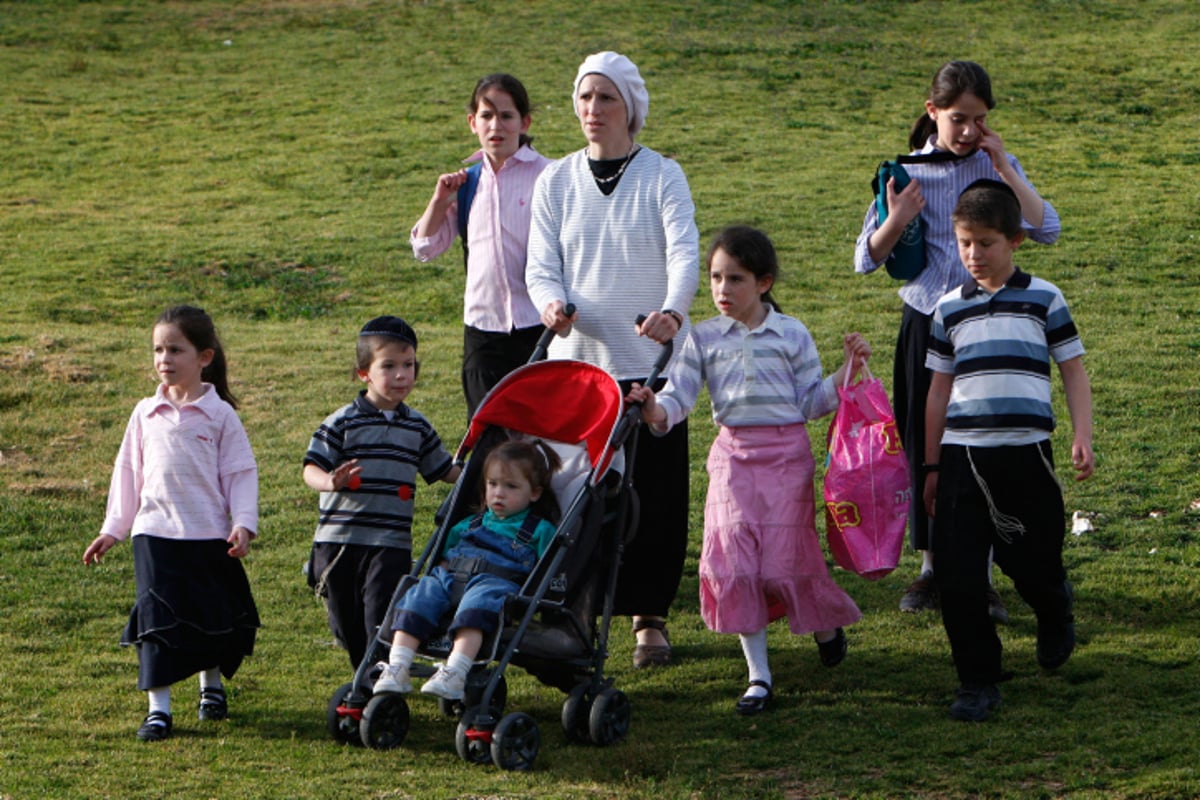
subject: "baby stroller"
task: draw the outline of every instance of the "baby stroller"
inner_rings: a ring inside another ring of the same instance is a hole
[[[442,713],[459,718],[455,739],[458,756],[471,763],[492,763],[505,770],[530,770],[541,746],[537,722],[525,712],[507,713],[506,666],[514,663],[544,683],[566,692],[560,721],[569,740],[606,746],[621,740],[629,730],[631,702],[603,672],[621,554],[629,532],[637,529],[637,502],[630,469],[623,469],[623,446],[636,440],[641,414],[637,407],[624,408],[618,382],[603,370],[583,362],[567,360],[541,361],[552,332],[547,333],[530,363],[507,376],[484,398],[454,459],[465,468],[437,515],[438,526],[409,575],[396,588],[389,613],[351,680],[336,690],[327,709],[327,729],[336,740],[383,750],[401,746],[409,729],[409,705],[405,694],[371,692],[382,660],[387,660],[396,602],[438,559],[451,526],[471,513],[487,452],[510,437],[538,438],[553,446],[564,463],[552,486],[562,512],[553,540],[517,594],[507,597],[501,629],[485,638],[461,701],[438,700]],[[417,653],[424,659],[445,660],[453,647],[450,637],[426,641]],[[654,381],[672,355],[669,341],[663,348],[649,378]],[[411,675],[423,678],[432,675],[433,667],[416,662]]]

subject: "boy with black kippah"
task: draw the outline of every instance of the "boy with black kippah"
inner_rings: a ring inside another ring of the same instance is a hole
[[[963,190],[953,215],[960,258],[973,279],[939,299],[932,323],[926,366],[934,373],[928,397],[924,502],[933,522],[934,571],[942,599],[943,620],[961,685],[949,712],[953,719],[982,722],[1001,701],[996,684],[1008,677],[1001,669],[1001,644],[988,612],[987,558],[991,547],[999,565],[1037,616],[1037,660],[1044,669],[1056,669],[1069,659],[1075,644],[1072,591],[1062,561],[1065,514],[1062,491],[1054,470],[1050,438],[1055,423],[1051,407],[1051,360],[1059,366],[1073,429],[1071,456],[1077,480],[1087,479],[1093,472],[1091,388],[1082,361],[1084,350],[1062,294],[1055,286],[1016,268],[1012,255],[1023,240],[1020,205],[1012,189],[1000,181],[980,180]]]
[[[404,402],[414,386],[418,374],[417,337],[411,326],[399,317],[383,316],[368,321],[358,335],[356,375],[366,386],[354,401],[328,416],[314,434],[304,459],[304,483],[320,493],[318,522],[308,570],[310,582],[325,602],[330,629],[355,666],[361,662],[379,625],[383,622],[395,586],[412,569],[412,524],[416,478],[453,483],[460,473],[430,422]]]

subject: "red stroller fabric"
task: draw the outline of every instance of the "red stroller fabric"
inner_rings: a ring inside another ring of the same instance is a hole
[[[472,419],[467,434],[459,448],[460,458],[473,449],[479,438],[490,425],[516,430],[534,437],[570,444],[585,444],[593,470],[593,481],[599,481],[612,458],[611,439],[622,412],[623,400],[618,382],[604,370],[584,362],[569,360],[553,360],[533,363],[513,371],[491,390]]]

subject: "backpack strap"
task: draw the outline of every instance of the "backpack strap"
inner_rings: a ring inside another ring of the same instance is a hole
[[[975,150],[965,156],[960,156],[950,151],[939,151],[923,154],[899,155],[895,158],[895,163],[904,164],[936,163],[960,160],[974,155]]]
[[[464,269],[466,268],[468,256],[467,233],[467,228],[470,212],[478,186],[483,161],[472,163],[466,170],[466,180],[457,191],[457,218],[459,234],[461,238],[464,258]]]

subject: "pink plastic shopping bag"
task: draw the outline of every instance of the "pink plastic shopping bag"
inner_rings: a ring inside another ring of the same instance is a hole
[[[839,387],[840,404],[829,429],[827,469],[824,484],[828,544],[836,562],[842,567],[870,580],[878,580],[896,568],[899,561],[912,491],[907,466],[893,412],[882,384],[864,368],[863,379],[853,385]]]

